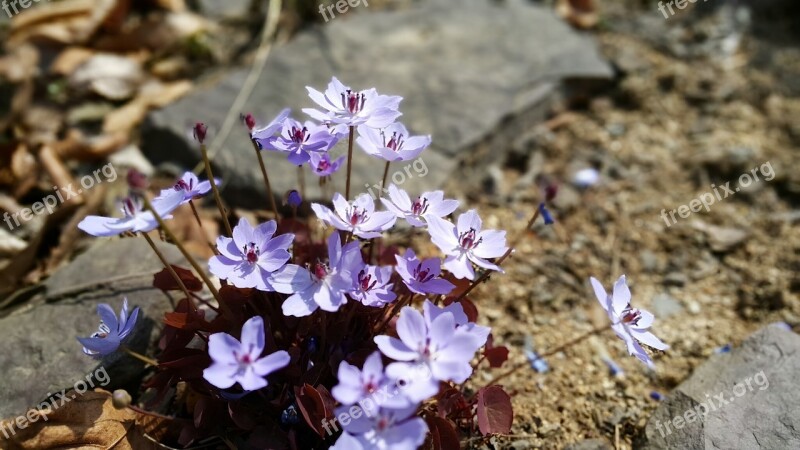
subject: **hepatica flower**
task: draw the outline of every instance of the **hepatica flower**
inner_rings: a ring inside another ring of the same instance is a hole
[[[309,96],[322,110],[307,108],[302,111],[316,120],[333,125],[337,133],[342,131],[341,128],[353,126],[366,125],[373,128],[383,128],[394,122],[401,114],[398,110],[402,97],[381,95],[374,88],[358,92],[343,84],[334,76],[324,93],[307,86]]]
[[[127,298],[124,298],[122,308],[118,318],[112,308],[107,304],[99,304],[97,308],[97,312],[101,320],[98,330],[87,338],[77,338],[79,342],[83,345],[83,352],[88,355],[99,359],[115,352],[126,338],[129,336],[135,326],[139,313],[139,309],[137,306],[129,316]]]
[[[348,203],[341,194],[337,193],[333,197],[334,212],[320,204],[312,203],[311,207],[319,219],[339,230],[349,232],[364,239],[368,239],[380,237],[382,232],[392,227],[396,220],[394,213],[388,211],[376,212],[374,202],[369,194],[360,194],[352,203]]]
[[[410,407],[399,409],[381,408],[377,414],[368,415],[364,414],[353,414],[348,424],[343,426],[345,431],[330,449],[335,450],[417,450],[424,442],[428,431],[428,427],[423,419],[415,416],[417,408],[414,404]],[[336,410],[337,415],[342,414],[349,414],[349,409],[341,407]]]
[[[381,198],[380,200],[388,210],[395,214],[398,218],[405,219],[412,227],[422,227],[426,225],[425,217],[430,216],[435,216],[440,218],[450,215],[458,206],[458,201],[449,199],[445,200],[443,191],[436,191],[423,193],[412,202],[408,194],[403,190],[398,188],[394,184],[390,184],[388,188],[389,199]]]
[[[327,263],[320,261],[316,262],[307,269],[296,265],[289,265],[272,279],[272,284],[277,292],[293,294],[284,301],[282,308],[284,315],[301,317],[309,315],[320,308],[329,312],[336,312],[339,307],[347,302],[346,294],[353,289],[355,278],[364,265],[358,242],[354,241],[342,247],[339,234],[334,232],[328,239],[328,249],[329,259]]]
[[[244,391],[253,391],[266,387],[268,383],[265,377],[287,366],[291,360],[289,354],[283,350],[261,357],[265,347],[265,333],[263,320],[259,315],[248,320],[243,326],[241,333],[241,341],[226,333],[217,333],[209,335],[208,346],[209,354],[213,362],[210,366],[203,371],[203,376],[206,381],[220,389],[226,389],[238,382]]]
[[[389,161],[406,161],[414,159],[426,148],[431,144],[431,136],[410,136],[408,131],[402,123],[393,123],[381,129],[373,128],[367,125],[359,125],[358,130],[359,135],[356,141],[367,154]]]
[[[487,259],[500,257],[507,251],[505,231],[489,230],[482,231],[482,221],[475,210],[471,210],[459,216],[457,226],[436,216],[427,216],[428,228],[433,243],[446,255],[444,267],[459,279],[466,278],[473,281],[475,273],[470,261],[485,269],[503,271],[497,265],[490,263]]]
[[[297,165],[301,165],[309,161],[311,152],[326,152],[336,144],[338,139],[328,131],[328,127],[308,121],[301,123],[288,117],[283,123],[281,133],[274,137],[259,141],[265,149],[288,153],[288,162]]]
[[[335,160],[331,160],[329,153],[322,153],[314,152],[309,154],[309,164],[313,173],[319,177],[328,177],[339,170],[346,157],[347,156],[341,156]]]
[[[117,218],[89,215],[78,224],[78,228],[91,235],[99,237],[104,237],[117,235],[127,232],[148,232],[158,227],[158,223],[151,212],[143,210],[143,199],[133,195],[124,199],[121,208],[123,218]],[[154,209],[163,219],[171,219],[170,215],[184,200],[184,194],[180,191],[173,191],[151,202]]]
[[[441,260],[438,258],[431,258],[420,261],[412,249],[407,249],[404,255],[395,255],[397,262],[396,270],[409,290],[415,293],[424,295],[433,294],[445,295],[452,291],[455,286],[448,281],[440,278],[441,268]]]
[[[381,307],[396,300],[396,294],[392,291],[393,284],[389,282],[392,274],[392,269],[390,266],[380,267],[366,264],[357,274],[354,280],[355,284],[349,295],[354,299],[360,302],[366,306],[377,307]]]
[[[478,330],[464,322],[460,327],[452,311],[435,311],[428,306],[428,318],[411,307],[403,307],[396,325],[398,338],[387,336],[377,336],[373,339],[381,352],[388,357],[399,361],[388,366],[386,372],[390,377],[400,380],[406,380],[404,394],[412,401],[421,402],[435,395],[439,389],[439,381],[451,381],[462,384],[472,373],[471,361],[476,351],[484,344],[486,339],[482,330]],[[408,377],[408,373],[419,373],[419,365],[424,364],[429,372],[429,376],[420,376]],[[436,316],[432,317],[429,312],[435,312]]]
[[[338,384],[331,389],[332,396],[340,403],[344,405],[351,405],[358,404],[365,408],[365,414],[373,414],[378,407],[385,407],[402,408],[410,406],[408,400],[401,395],[397,395],[397,386],[394,380],[385,375],[380,352],[373,352],[365,361],[362,370],[344,361],[340,365],[338,371]]]
[[[186,172],[176,183],[173,188],[162,190],[159,196],[153,201],[158,201],[163,198],[168,196],[175,191],[182,192],[184,196],[183,200],[180,204],[185,204],[194,199],[206,195],[211,189],[211,184],[209,180],[200,181],[198,177],[192,172]],[[221,183],[221,179],[215,179],[215,184],[218,185]]]
[[[654,367],[652,360],[639,343],[664,351],[670,347],[648,331],[654,321],[654,315],[647,311],[631,307],[631,293],[626,283],[624,274],[614,283],[612,295],[608,294],[601,283],[595,278],[589,278],[595,294],[602,307],[607,313],[612,323],[612,328],[620,339],[625,341],[630,355],[634,356],[650,367]]]
[[[241,288],[254,288],[264,291],[274,291],[268,279],[272,274],[282,268],[290,258],[288,248],[294,239],[294,235],[289,233],[273,237],[277,227],[274,219],[253,228],[246,219],[242,218],[234,229],[232,238],[221,236],[217,239],[217,248],[220,254],[211,258],[209,262],[209,271],[221,279],[225,279],[235,286]]]
[[[265,147],[265,143],[271,139],[283,126],[290,113],[290,109],[287,108],[281,111],[270,123],[265,126],[251,130],[251,137],[256,143],[261,150]]]

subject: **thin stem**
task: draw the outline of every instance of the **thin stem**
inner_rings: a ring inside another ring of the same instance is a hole
[[[156,367],[160,364],[153,359],[138,353],[125,346],[122,346],[119,348],[129,355],[143,362],[148,365]]]
[[[272,210],[275,216],[275,220],[278,221],[279,219],[279,215],[277,205],[273,194],[261,151],[255,141],[251,139],[251,142],[256,153],[258,160],[263,179],[264,179],[265,186]]]
[[[346,194],[345,198],[348,202],[350,199],[351,174],[352,168],[352,159],[354,139],[355,127],[350,125],[349,130],[348,155],[347,162]]]
[[[495,263],[499,267],[511,254],[519,243],[519,242],[538,218],[540,214],[540,209],[536,208],[535,212],[527,224],[524,230],[519,233],[512,242],[508,249]],[[491,275],[492,271],[490,270],[485,270],[480,277],[476,280],[462,293],[457,297],[455,301],[459,301],[465,297],[480,284],[486,280]]]
[[[192,199],[189,203],[194,216],[199,227],[204,240],[212,251],[213,251],[215,255],[220,255],[215,245],[210,241],[208,239],[197,209]]]
[[[383,193],[385,188],[391,162],[387,160],[385,167],[382,180],[381,189],[381,193]]]
[[[223,304],[217,290],[202,268],[186,249],[184,245],[181,243],[167,226],[163,219],[154,209],[149,199],[145,196],[143,196],[143,200],[147,209],[151,212],[158,223],[160,228],[165,234],[180,251],[205,283],[219,305]]]
[[[595,328],[575,338],[544,353],[539,355],[539,358],[542,359],[554,355],[595,335],[610,328],[606,325],[603,325]],[[529,366],[529,361],[524,363],[520,363],[489,381],[485,386],[490,386],[496,384],[500,381],[511,375],[520,369]]]
[[[298,180],[299,190],[301,198],[305,199],[306,198],[306,194],[305,177],[304,167],[301,165],[302,166],[298,166]]]
[[[224,207],[222,203],[221,197],[214,178],[208,154],[207,148],[205,144],[200,144],[201,151],[204,162],[206,175],[210,183],[216,204],[221,214],[223,223],[225,227],[228,236],[232,236],[232,230]]]
[[[149,235],[145,233],[141,233],[161,262],[177,283],[187,298],[193,310],[196,310],[191,294],[172,266],[167,260],[163,253],[159,250],[155,243]]]

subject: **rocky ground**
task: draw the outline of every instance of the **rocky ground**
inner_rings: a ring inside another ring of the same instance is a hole
[[[551,370],[543,374],[525,367],[503,381],[516,394],[514,435],[469,443],[475,448],[706,448],[687,431],[670,437],[684,441],[658,441],[650,417],[667,418],[765,368],[772,384],[766,394],[756,390],[726,408],[725,427],[706,425],[707,434],[751,427],[754,441],[741,441],[742,448],[795,448],[800,439],[790,428],[784,441],[759,440],[758,432],[781,437],[770,426],[800,408],[795,396],[779,395],[792,389],[787,372],[797,368],[797,336],[768,324],[800,325],[800,210],[800,170],[797,155],[800,133],[796,118],[800,110],[800,61],[791,21],[777,20],[771,2],[757,3],[752,13],[721,0],[664,20],[654,3],[629,0],[603,5],[595,30],[572,34],[545,57],[515,50],[514,34],[486,37],[504,44],[504,56],[515,55],[517,64],[482,81],[461,76],[446,66],[463,58],[455,51],[435,69],[431,85],[413,92],[423,81],[393,86],[419,103],[431,89],[459,122],[432,121],[434,142],[440,129],[442,137],[425,183],[446,184],[448,191],[480,210],[488,226],[524,236],[504,275],[494,277],[474,294],[483,322],[494,327],[496,342],[511,347],[511,364],[525,364],[525,339],[542,353],[580,336],[605,320],[587,281],[592,275],[608,286],[621,274],[627,274],[635,305],[656,313],[654,332],[672,347],[666,352],[653,355],[658,369],[654,373],[626,354],[624,344],[609,330],[547,358]],[[0,337],[30,345],[27,361],[9,354],[2,364],[19,366],[0,400],[32,388],[14,382],[30,375],[41,361],[67,353],[52,342],[28,341],[41,308],[87,309],[86,303],[118,293],[113,282],[98,293],[87,292],[83,284],[59,282],[76,266],[68,266],[45,287],[25,287],[0,301]],[[147,130],[159,125],[177,135],[187,113],[195,113],[209,96],[226,94],[225,89],[197,90],[169,110],[149,116],[142,148],[159,169],[158,148],[147,148]],[[546,228],[540,223],[527,233],[522,229],[542,196],[537,180],[544,175],[561,181],[553,212],[557,224]],[[261,189],[234,149],[223,165],[240,184],[228,191],[229,202]],[[661,217],[729,182],[734,192],[704,210],[668,223]],[[477,85],[467,108],[436,89],[436,81],[468,91]],[[572,183],[576,171],[593,167],[601,173],[598,184],[585,189]],[[551,85],[523,69],[548,67],[547,56],[563,62],[550,72],[559,81]],[[408,116],[436,117],[436,107],[426,104]],[[78,317],[62,326],[91,328],[92,317]],[[760,180],[744,188],[738,180],[742,174],[758,174]],[[223,87],[247,75],[222,71]],[[71,379],[63,372],[48,379],[53,389]],[[519,83],[502,96],[490,95],[511,79]],[[348,33],[343,21],[325,28],[325,33]],[[64,364],[81,373],[90,369],[66,357]],[[597,40],[600,58],[580,44]],[[193,157],[190,151],[169,147],[184,161]],[[289,45],[311,45],[307,34]],[[263,103],[276,101],[272,93],[261,92]],[[300,63],[278,53],[288,68]],[[302,10],[293,20],[301,21],[314,13]],[[484,382],[506,370],[486,371]],[[146,290],[139,280],[124,289]],[[473,122],[482,105],[491,111]],[[761,413],[748,418],[744,404]],[[339,60],[323,63],[346,71]],[[547,33],[568,33],[558,24]],[[513,26],[526,33],[523,17]],[[613,375],[606,362],[610,360],[619,367]],[[225,110],[212,112],[222,123]],[[395,73],[382,74],[391,85]],[[481,38],[469,43],[479,50]],[[488,25],[475,18],[474,26]],[[214,217],[209,207],[203,217]]]

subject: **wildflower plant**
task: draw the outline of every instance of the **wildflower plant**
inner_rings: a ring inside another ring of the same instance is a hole
[[[162,420],[172,416],[175,444],[186,447],[221,439],[231,448],[342,449],[458,449],[462,439],[510,432],[513,416],[511,400],[499,381],[529,364],[515,365],[488,383],[473,380],[476,371],[505,366],[510,350],[494,344],[490,328],[478,324],[479,300],[469,295],[493,273],[500,273],[516,242],[507,242],[506,231],[487,229],[475,209],[451,218],[460,205],[439,190],[414,197],[385,181],[390,163],[417,157],[430,143],[430,136],[412,136],[399,122],[401,97],[381,95],[374,89],[355,91],[334,78],[324,92],[307,88],[316,109],[303,109],[314,121],[291,118],[288,108],[262,128],[252,115],[242,116],[262,171],[273,214],[272,220],[253,224],[243,218],[231,228],[205,148],[206,126],[198,123],[193,130],[202,150],[206,182],[189,173],[151,200],[142,182],[132,187],[131,196],[123,201],[123,219],[88,216],[78,227],[94,236],[143,236],[166,266],[154,279],[154,286],[179,297],[174,309],[163,317],[164,328],[154,358],[136,356],[154,365],[142,385],[145,410]],[[335,193],[330,202],[310,203],[314,221],[297,218],[304,186],[283,196],[292,214],[279,214],[261,152],[274,151],[287,155],[287,162],[326,180],[346,164],[346,193]],[[640,343],[663,351],[667,346],[648,331],[654,316],[630,306],[631,295],[622,276],[609,296],[595,278],[590,282],[617,335],[625,341],[631,353],[652,367],[652,360]],[[214,196],[226,232],[213,243],[214,257],[198,262],[168,228],[172,211],[210,192]],[[119,318],[108,304],[98,307],[102,325],[90,338],[79,338],[86,354],[99,359],[118,350],[137,322],[138,307],[129,315],[126,300]],[[377,203],[368,195],[350,196],[351,167],[355,142],[370,156],[387,163],[382,186],[386,195]],[[400,222],[425,235],[441,254],[418,254],[416,249],[383,245],[384,236]],[[182,251],[194,271],[168,264],[147,232],[157,229]],[[555,197],[555,187],[549,187],[542,203],[534,207],[526,231],[541,217],[548,225],[554,221],[545,205]],[[527,358],[546,368],[545,358],[583,339],[579,338],[554,350]],[[347,140],[347,156],[333,155],[338,141]],[[314,231],[324,226],[324,236]]]

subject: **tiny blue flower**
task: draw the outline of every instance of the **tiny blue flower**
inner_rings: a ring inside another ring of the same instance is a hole
[[[137,306],[129,316],[128,311],[128,300],[124,297],[122,309],[118,318],[112,308],[107,304],[100,304],[97,308],[97,312],[101,320],[98,331],[94,333],[88,338],[77,338],[79,342],[83,345],[83,352],[88,355],[99,359],[115,352],[126,338],[129,336],[135,325],[139,314],[139,309]]]

